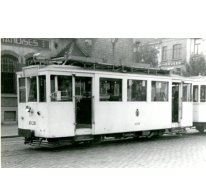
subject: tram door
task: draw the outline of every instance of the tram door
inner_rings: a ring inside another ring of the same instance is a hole
[[[85,129],[92,128],[92,78],[90,77],[75,77],[75,102],[76,120],[76,129]]]
[[[172,85],[172,121],[173,123],[177,123],[179,122],[179,118],[181,113],[181,109],[180,105],[181,107],[180,100],[180,83],[173,82]]]

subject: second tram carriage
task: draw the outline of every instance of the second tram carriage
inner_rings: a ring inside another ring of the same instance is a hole
[[[70,142],[68,143],[83,142],[99,142],[106,137],[135,137],[144,136],[161,135],[166,132],[177,132],[186,127],[191,127],[193,123],[192,80],[177,76],[170,76],[168,71],[130,67],[123,67],[105,64],[91,63],[82,62],[77,60],[65,61],[64,65],[32,66],[25,67],[22,72],[17,73],[18,81],[18,128],[19,136],[25,137],[25,143],[31,144]]]
[[[199,132],[203,132],[206,128],[206,76],[197,76],[195,77],[191,77],[191,78],[193,81],[193,124]]]

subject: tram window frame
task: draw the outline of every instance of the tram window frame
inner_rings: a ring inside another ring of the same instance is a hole
[[[206,102],[206,85],[201,85],[200,88],[200,102]]]
[[[151,101],[154,102],[168,102],[169,100],[169,83],[166,81],[151,81]],[[166,89],[163,89],[163,93],[162,90],[163,84],[166,85]],[[157,86],[159,86],[158,89],[160,89],[157,95]],[[153,83],[155,86],[155,88],[153,88]],[[155,92],[152,91],[156,90],[155,91]]]
[[[19,103],[26,103],[26,98],[27,100],[26,95],[26,78],[20,78],[18,79],[19,83],[19,88],[18,86],[19,90]],[[22,83],[24,79],[24,84],[21,83],[21,81]]]
[[[72,76],[62,75],[50,75],[50,96],[51,102],[72,102],[73,100],[73,85]],[[64,83],[60,85],[60,78],[65,79],[61,81],[63,81],[68,78],[69,82],[70,80],[69,84],[72,86],[63,86],[65,85]]]
[[[36,76],[31,77],[27,78],[28,86],[28,102],[37,102],[37,80]]]
[[[40,75],[39,77],[38,75],[39,81],[39,102],[47,102],[47,97],[46,88],[47,90],[46,85],[46,75]]]
[[[132,79],[128,79],[127,82],[127,101],[130,102],[143,102],[147,101],[147,80],[140,80]]]
[[[122,88],[123,90],[122,83],[122,79],[114,78],[109,78],[101,77],[99,80],[99,101],[102,102],[121,102],[123,101],[122,94]]]
[[[198,91],[199,91],[199,86],[198,85],[193,85],[193,102],[199,102],[199,97],[198,96],[199,96],[199,92]],[[197,89],[197,91],[195,92],[195,89]],[[197,92],[197,93],[196,93]]]
[[[183,83],[183,88],[182,101],[185,102],[191,102],[192,100],[192,84],[190,83]],[[184,85],[188,85],[186,86],[187,88],[185,93],[185,89],[184,91],[185,87],[184,89],[185,86]]]

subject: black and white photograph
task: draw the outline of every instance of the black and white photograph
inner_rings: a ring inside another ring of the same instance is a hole
[[[1,170],[28,168],[48,169],[55,168],[65,169],[68,173],[74,169],[76,175],[80,174],[82,169],[99,169],[132,169],[135,175],[140,169],[165,171],[174,169],[169,173],[182,170],[186,174],[191,173],[189,169],[201,170],[206,169],[206,36],[205,25],[201,19],[181,15],[177,22],[172,18],[171,12],[181,14],[181,8],[174,6],[178,9],[167,10],[168,6],[162,6],[162,14],[159,6],[152,8],[154,1],[142,4],[134,1],[123,2],[118,0],[110,6],[109,2],[85,1],[70,2],[62,1],[41,4],[41,1],[31,1],[30,6],[26,1],[22,1],[19,11],[16,10],[8,17],[1,12],[2,25],[1,46]],[[206,14],[204,8],[200,7],[200,14]],[[9,2],[2,4],[9,10]],[[187,27],[192,27],[188,34]],[[29,171],[31,176],[36,171]],[[188,5],[181,4],[182,9]],[[189,1],[189,9],[193,6]],[[136,178],[130,175],[126,178]],[[165,178],[171,175],[165,174]],[[19,18],[15,18],[16,13]],[[33,7],[28,10],[29,6]]]

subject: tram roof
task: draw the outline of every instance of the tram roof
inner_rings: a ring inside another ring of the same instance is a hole
[[[82,69],[96,71],[115,72],[123,73],[136,74],[144,74],[153,75],[170,76],[170,70],[167,70],[159,68],[152,68],[148,67],[143,64],[139,67],[140,66],[136,66],[131,63],[117,64],[113,64],[98,62],[94,62],[98,59],[94,58],[86,58],[82,57],[72,56],[66,60],[63,58],[56,58],[50,61],[42,60],[37,60],[32,64],[30,65],[41,65],[40,67],[41,68],[45,67],[43,68],[60,67],[58,68],[65,67],[69,67],[73,69]],[[41,64],[42,64],[44,65],[42,66]]]
[[[189,78],[194,79],[206,79],[206,76],[202,76],[200,75],[198,76],[192,76]]]

